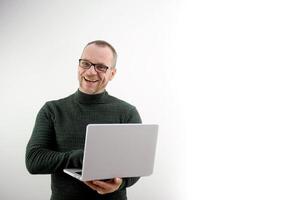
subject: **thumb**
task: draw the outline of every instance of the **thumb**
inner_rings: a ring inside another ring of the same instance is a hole
[[[121,178],[114,178],[114,182],[119,184],[123,181],[122,180]]]

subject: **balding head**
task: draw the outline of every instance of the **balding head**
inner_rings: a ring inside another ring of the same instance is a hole
[[[94,45],[102,47],[108,47],[112,52],[113,56],[112,61],[112,66],[110,67],[116,67],[117,59],[117,53],[114,47],[109,43],[103,40],[94,40],[96,41],[89,42],[85,47],[85,48],[90,45]]]

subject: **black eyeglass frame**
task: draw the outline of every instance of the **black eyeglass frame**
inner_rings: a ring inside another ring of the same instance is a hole
[[[95,64],[85,59],[79,59],[79,66],[84,69],[90,69],[92,65],[94,67],[95,71],[102,73],[106,73],[107,71],[110,67],[107,66],[103,64]],[[85,67],[82,65],[81,64],[82,61],[84,61],[88,63],[89,63],[90,66],[89,67]]]

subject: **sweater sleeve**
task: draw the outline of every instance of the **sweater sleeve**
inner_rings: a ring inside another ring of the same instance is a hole
[[[136,108],[134,107],[132,108],[128,111],[128,112],[126,116],[126,123],[142,123],[141,117],[140,116]]]
[[[25,158],[26,162],[26,166],[28,170],[31,174],[49,174],[54,173],[63,169],[72,163],[74,155],[79,155],[82,153],[73,151],[71,152],[58,152],[54,150],[54,142],[55,138],[54,129],[54,119],[51,115],[51,113],[46,103],[41,109],[38,114],[35,123],[31,137],[27,145],[26,150],[26,156]]]
[[[126,123],[142,123],[141,117],[140,116],[136,108],[134,106],[132,109],[131,108],[127,114]],[[123,178],[123,181],[120,187],[120,189],[122,189],[126,187],[129,187],[135,184],[140,178],[141,177],[126,177],[128,178]]]

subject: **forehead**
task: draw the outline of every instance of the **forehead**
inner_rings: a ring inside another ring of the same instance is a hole
[[[93,44],[85,47],[81,56],[81,59],[86,59],[94,63],[103,63],[111,66],[113,58],[113,54],[110,48],[106,46],[98,46],[94,44]]]

